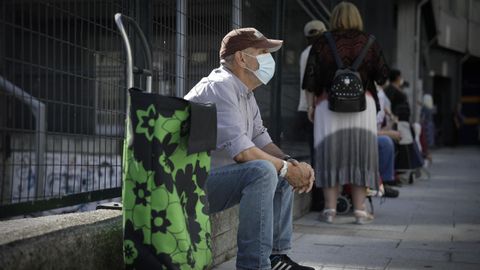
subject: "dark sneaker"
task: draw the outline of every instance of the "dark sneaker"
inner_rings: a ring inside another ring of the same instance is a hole
[[[386,185],[385,184],[384,189],[385,191],[384,196],[387,197],[391,198],[395,198],[399,196],[399,191],[390,187]]]
[[[283,254],[279,255],[271,255],[270,257],[272,270],[314,270],[314,268],[305,266],[302,266],[291,260],[288,256]]]
[[[386,182],[384,180],[384,184],[386,184],[390,186],[401,187],[402,187],[402,182],[398,179],[395,180]]]

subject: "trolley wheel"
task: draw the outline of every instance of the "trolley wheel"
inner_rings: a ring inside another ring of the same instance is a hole
[[[351,208],[351,204],[348,198],[344,196],[339,196],[337,200],[337,214],[345,214],[349,213],[349,212]]]

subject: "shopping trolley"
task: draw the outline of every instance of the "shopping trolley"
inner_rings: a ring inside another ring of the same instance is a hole
[[[114,18],[123,40],[126,58],[127,107],[123,156],[123,184],[122,191],[124,236],[123,241],[124,260],[127,269],[204,269],[212,262],[210,226],[204,185],[210,168],[210,151],[216,148],[216,113],[215,106],[211,104],[198,104],[179,98],[152,93],[152,76],[153,72],[152,53],[146,38],[137,23],[130,17],[117,13]],[[134,66],[131,44],[123,22],[128,23],[133,33],[139,37],[143,51],[145,67]],[[146,80],[146,91],[134,86],[134,75]]]

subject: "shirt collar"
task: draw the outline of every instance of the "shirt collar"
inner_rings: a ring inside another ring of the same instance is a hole
[[[223,66],[220,66],[220,69],[226,72],[234,79],[235,83],[238,87],[236,90],[237,91],[239,95],[249,98],[254,93],[251,91],[249,91],[247,86],[234,74],[227,68]]]

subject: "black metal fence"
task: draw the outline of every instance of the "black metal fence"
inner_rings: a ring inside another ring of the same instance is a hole
[[[5,0],[0,3],[0,91],[0,193],[1,217],[66,205],[59,198],[74,204],[84,202],[85,198],[104,199],[103,194],[118,196],[121,184],[121,150],[125,104],[122,47],[111,16],[114,11],[125,12],[127,8],[122,0],[88,1],[23,1]]]
[[[153,50],[154,66],[153,91],[167,95],[182,95],[218,64],[218,51],[221,39],[231,28],[241,26],[242,1],[206,0],[165,0],[159,1],[98,0],[66,1],[59,0],[37,1],[5,0],[0,3],[0,218],[19,215],[73,205],[83,205],[67,211],[90,208],[84,204],[94,201],[119,197],[121,189],[121,161],[125,104],[124,54],[120,37],[114,23],[113,15],[118,12],[131,16],[137,20],[146,33]]]

